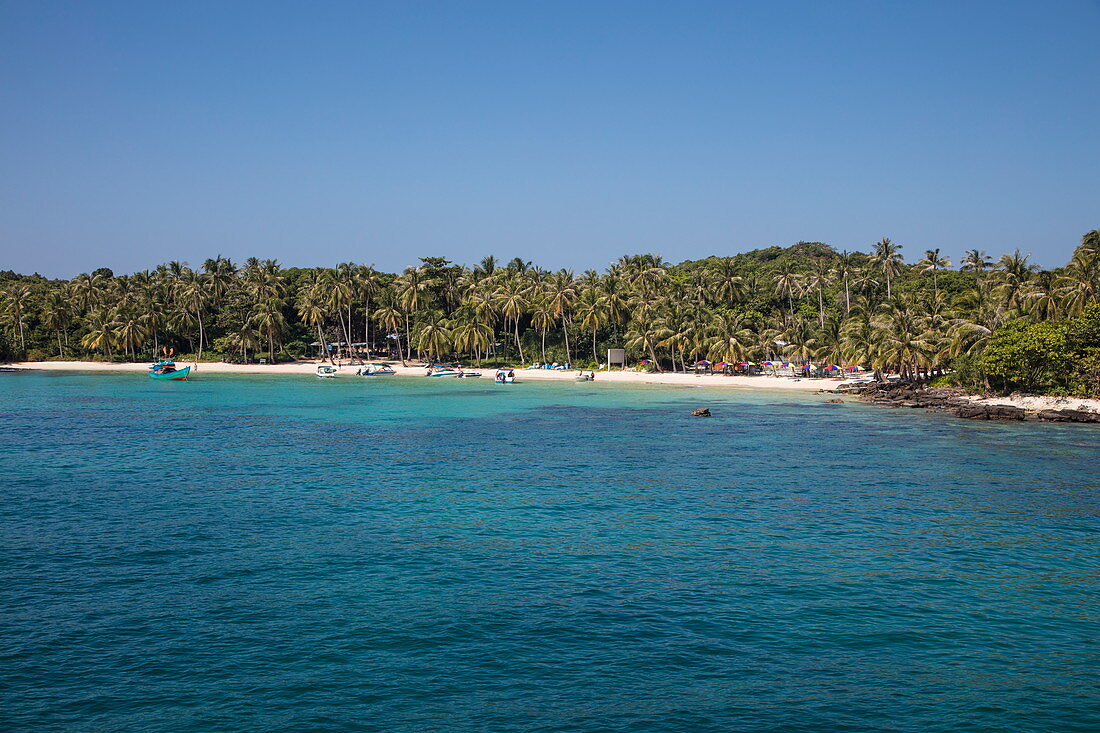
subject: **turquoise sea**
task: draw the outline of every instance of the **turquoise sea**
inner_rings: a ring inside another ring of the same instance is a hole
[[[0,373],[0,731],[1100,731],[1100,429],[1083,425],[981,424],[923,412],[824,404],[824,396],[696,388],[474,381],[204,375],[189,383],[155,382],[139,374]],[[712,419],[690,418],[695,406],[710,406]]]

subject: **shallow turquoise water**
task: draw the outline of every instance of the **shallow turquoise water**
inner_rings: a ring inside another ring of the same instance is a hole
[[[0,731],[446,731],[1100,730],[1100,517],[1100,431],[1091,426],[977,424],[920,412],[828,405],[817,395],[563,383],[495,384],[407,378],[337,379],[207,376],[185,384],[153,382],[141,375],[0,374]],[[700,404],[712,407],[714,419],[688,417]]]

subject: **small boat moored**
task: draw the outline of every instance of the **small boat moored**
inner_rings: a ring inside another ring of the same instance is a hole
[[[328,365],[321,365],[316,368],[316,376],[319,378],[335,378],[339,371],[337,367]]]
[[[426,376],[431,377],[459,377],[462,373],[460,369],[456,369],[453,365],[447,364],[443,364],[441,365],[432,365],[427,368]]]
[[[170,358],[164,358],[151,365],[148,372],[149,376],[155,379],[173,381],[186,381],[191,369],[190,365],[181,369],[177,368],[174,361]]]
[[[396,371],[392,368],[390,364],[384,363],[373,363],[365,365],[356,371],[356,375],[361,376],[378,376],[395,375]]]
[[[496,372],[495,381],[502,384],[509,384],[515,382],[515,376],[513,368],[501,368]]]
[[[594,372],[590,370],[588,371],[581,370],[577,376],[575,377],[575,381],[587,382],[594,381],[595,377]]]

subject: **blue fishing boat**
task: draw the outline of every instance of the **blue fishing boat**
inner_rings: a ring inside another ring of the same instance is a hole
[[[190,366],[181,368],[177,368],[173,359],[161,359],[150,367],[148,372],[149,376],[155,379],[174,381],[186,381],[191,368]]]

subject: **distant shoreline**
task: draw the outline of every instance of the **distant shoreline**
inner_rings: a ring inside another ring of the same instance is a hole
[[[747,376],[702,375],[679,373],[655,373],[614,371],[596,371],[596,381],[602,383],[629,384],[645,384],[688,387],[717,387],[776,390],[806,393],[827,392],[869,381],[862,378],[795,378],[769,375]],[[1073,409],[1100,414],[1100,399],[1015,394],[1007,396],[964,395],[966,399],[977,404],[1019,407],[1028,411]],[[204,374],[313,375],[317,366],[329,362],[302,361],[282,364],[233,364],[221,362],[198,362],[191,372],[200,379]],[[134,362],[45,361],[7,363],[2,366],[23,370],[53,371],[145,372],[149,364]],[[534,380],[574,381],[579,370],[550,370],[515,368],[517,381]],[[402,366],[388,361],[399,376],[422,377],[426,373],[423,365]],[[481,371],[484,380],[491,380],[496,368],[464,365],[468,371]],[[344,376],[354,377],[358,365],[344,365],[339,368]],[[196,363],[180,361],[181,365]]]
[[[756,389],[785,390],[806,392],[829,391],[866,380],[829,378],[802,379],[764,375],[752,376],[701,375],[678,373],[653,373],[629,371],[596,371],[596,381],[603,383],[638,384],[657,384],[675,386],[734,387]],[[303,361],[283,364],[232,364],[221,362],[199,362],[191,370],[200,380],[203,374],[251,374],[312,375],[319,364],[328,362]],[[41,362],[16,362],[5,365],[20,369],[47,371],[82,371],[145,372],[148,367],[148,363],[113,363],[78,361],[45,361]],[[579,370],[548,370],[515,368],[517,380],[556,380],[573,381]],[[425,366],[404,366],[388,361],[400,376],[425,376]],[[492,367],[479,368],[472,365],[463,365],[468,371],[480,371],[485,379],[491,379],[496,370]],[[341,373],[353,377],[358,365],[340,366]],[[195,364],[181,361],[180,365]]]

